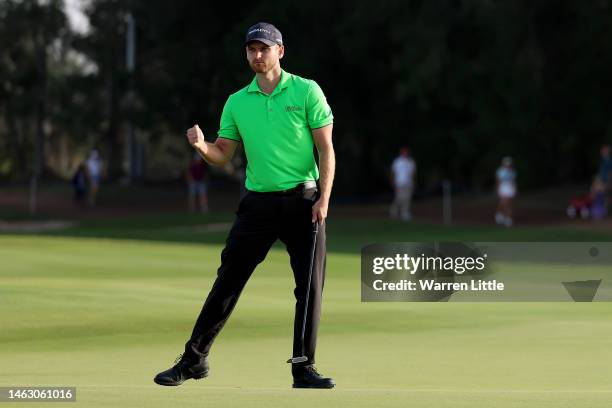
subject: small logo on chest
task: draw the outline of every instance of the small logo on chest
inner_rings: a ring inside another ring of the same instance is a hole
[[[295,112],[302,111],[303,109],[303,107],[295,105],[286,105],[285,108],[286,112]]]

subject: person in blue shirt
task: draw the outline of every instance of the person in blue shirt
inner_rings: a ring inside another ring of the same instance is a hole
[[[495,218],[497,224],[508,227],[512,226],[513,222],[512,214],[513,200],[516,194],[516,173],[513,167],[513,161],[511,157],[505,157],[502,161],[502,165],[496,170],[496,179],[497,193],[499,201]]]

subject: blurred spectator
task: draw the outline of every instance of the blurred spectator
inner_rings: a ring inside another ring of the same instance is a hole
[[[90,153],[89,157],[86,162],[86,165],[89,183],[89,204],[93,206],[96,204],[97,196],[99,191],[100,181],[102,174],[102,161],[100,160],[98,151],[94,148]]]
[[[416,163],[410,156],[410,150],[406,147],[400,148],[400,155],[394,159],[391,168],[391,180],[394,191],[394,200],[390,209],[390,214],[392,218],[399,218],[404,221],[411,221],[411,214],[410,210],[411,202],[414,186],[414,179],[416,172]]]
[[[515,185],[516,174],[513,168],[513,161],[511,157],[505,157],[502,161],[501,165],[496,172],[496,183],[498,199],[499,199],[495,220],[497,224],[506,226],[508,227],[513,225],[512,213],[513,207],[513,200],[516,194],[516,183]]]
[[[591,187],[590,195],[591,197],[591,203],[590,214],[593,220],[598,220],[603,218],[607,215],[606,196],[606,186],[601,180],[600,176],[595,178]]]
[[[245,167],[241,152],[234,155],[234,158],[232,160],[232,165],[234,170],[234,174],[239,183],[240,187],[240,195],[241,199],[245,194],[246,196],[247,190],[245,185],[246,175],[246,171]]]
[[[87,194],[88,186],[88,178],[89,178],[85,162],[81,162],[78,167],[72,179],[72,183],[74,190],[74,200],[76,204],[82,205],[85,200]]]
[[[612,159],[610,156],[610,149],[609,145],[602,145],[600,150],[601,158],[599,172],[599,180],[603,183],[607,185],[610,181],[612,170]]]
[[[206,169],[204,161],[199,154],[195,153],[190,163],[186,172],[186,177],[188,184],[188,206],[190,211],[195,211],[197,207],[203,213],[208,212],[208,206],[207,187],[205,179],[206,177]]]
[[[600,149],[600,153],[601,157],[600,165],[598,173],[598,177],[603,186],[605,192],[606,200],[606,204],[608,203],[609,199],[610,192],[612,191],[612,159],[610,156],[610,149],[609,145],[602,145]]]

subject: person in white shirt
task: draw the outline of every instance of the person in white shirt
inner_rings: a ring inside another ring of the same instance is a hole
[[[410,206],[414,187],[414,180],[416,173],[416,164],[410,155],[410,150],[406,147],[400,148],[400,155],[394,159],[391,168],[391,180],[395,195],[390,210],[390,214],[392,218],[399,218],[404,221],[409,221],[411,218]]]
[[[496,170],[496,182],[498,199],[499,199],[495,220],[497,224],[509,227],[513,224],[512,214],[513,200],[516,194],[516,173],[513,167],[513,161],[511,157],[505,157],[502,161],[502,165]]]
[[[98,151],[94,149],[90,153],[90,154],[86,162],[87,172],[89,179],[89,204],[93,206],[96,202],[96,198],[99,190],[100,181],[102,174],[102,163],[99,157]]]

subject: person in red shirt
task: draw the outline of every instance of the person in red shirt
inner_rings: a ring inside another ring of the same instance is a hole
[[[206,177],[206,168],[203,159],[196,153],[193,157],[186,172],[186,177],[188,185],[188,205],[190,211],[196,211],[196,207],[200,211],[204,213],[208,212],[208,203]]]

